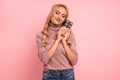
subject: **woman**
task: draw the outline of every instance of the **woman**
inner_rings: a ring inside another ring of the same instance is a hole
[[[74,73],[73,69],[74,70],[73,66],[77,63],[78,57],[77,51],[76,48],[76,44],[74,36],[72,31],[70,30],[72,29],[66,29],[62,26],[65,21],[68,20],[68,14],[69,16],[68,9],[65,5],[61,4],[55,4],[51,9],[51,10],[48,16],[44,26],[43,31],[37,34],[36,39],[38,50],[38,55],[41,61],[43,62],[44,66],[43,76],[43,80],[75,80]]]

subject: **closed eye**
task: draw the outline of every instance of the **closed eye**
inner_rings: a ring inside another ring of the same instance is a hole
[[[57,11],[56,10],[56,14],[59,14],[61,12]]]

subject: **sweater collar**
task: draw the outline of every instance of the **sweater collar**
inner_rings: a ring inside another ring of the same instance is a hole
[[[48,32],[49,32],[48,36],[49,34],[49,38],[54,39],[58,38],[57,37],[57,34],[59,30],[61,27],[62,26],[53,25],[49,25]]]
[[[49,26],[49,30],[52,31],[57,32],[61,27],[61,26],[50,24]]]

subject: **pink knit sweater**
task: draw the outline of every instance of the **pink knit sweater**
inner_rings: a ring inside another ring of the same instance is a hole
[[[62,43],[62,42],[59,43],[53,56],[50,58],[47,52],[48,52],[49,49],[54,43],[57,38],[57,33],[60,28],[61,27],[55,26],[50,26],[48,30],[49,34],[48,43],[45,48],[42,44],[42,38],[43,34],[41,32],[37,34],[36,39],[38,50],[38,55],[41,61],[43,62],[44,66],[44,70],[60,70],[73,69],[73,67],[77,62],[78,58],[78,54],[76,48],[76,43],[75,38],[72,32],[71,36],[72,34],[72,38],[71,40],[72,42],[70,48],[73,53],[74,55],[75,53],[75,59],[74,57],[73,61],[69,61],[69,58],[68,60],[67,55]]]

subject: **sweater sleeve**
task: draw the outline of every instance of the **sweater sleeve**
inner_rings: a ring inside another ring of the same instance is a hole
[[[73,66],[76,65],[76,64],[78,60],[78,53],[76,47],[76,40],[74,35],[72,31],[71,36],[71,44],[70,48],[72,52],[75,56],[73,60],[72,59],[71,63]]]
[[[36,35],[36,43],[37,43],[37,48],[38,48],[38,56],[40,59],[45,64],[47,64],[50,61],[50,57],[49,58],[48,52],[45,46],[45,47],[42,45],[42,35],[44,35],[42,33],[39,33]],[[46,46],[47,46],[47,45]]]

